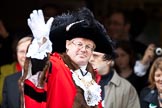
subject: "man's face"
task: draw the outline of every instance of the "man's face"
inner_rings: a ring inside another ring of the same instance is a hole
[[[104,60],[104,54],[102,53],[96,52],[94,51],[89,61],[92,65],[92,67],[98,71],[98,74],[103,75],[107,74],[109,71],[110,65],[110,61],[106,60]]]
[[[125,30],[124,16],[120,13],[115,13],[111,15],[109,19],[105,20],[107,21],[105,22],[108,30],[108,32],[111,38],[115,40],[119,40],[123,37]]]
[[[80,66],[84,66],[87,65],[90,58],[94,49],[95,44],[94,43],[94,42],[88,39],[82,38],[75,38],[71,40],[67,40],[66,43],[67,54],[69,55],[72,60]]]

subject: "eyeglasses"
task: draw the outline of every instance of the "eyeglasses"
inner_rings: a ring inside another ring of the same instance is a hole
[[[72,41],[72,42],[77,48],[82,49],[84,46],[85,48],[85,49],[89,51],[93,51],[94,49],[95,48],[90,45],[84,45],[84,44],[80,42],[76,42]]]

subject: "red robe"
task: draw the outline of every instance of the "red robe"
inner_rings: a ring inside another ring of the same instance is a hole
[[[69,68],[67,67],[58,53],[55,53],[51,56],[50,61],[52,64],[51,72],[48,73],[47,90],[45,89],[47,88],[40,89],[36,88],[29,80],[26,80],[24,86],[25,86],[24,91],[25,89],[25,97],[24,95],[25,101],[25,108],[63,108],[72,108],[74,100],[76,93],[76,87],[74,83],[72,78],[72,74]],[[28,90],[29,88],[29,92]],[[31,90],[32,89],[34,90]],[[34,93],[31,93],[32,92]],[[44,99],[45,98],[47,99]]]
[[[49,75],[48,80],[48,85],[47,90],[48,88],[47,99],[47,108],[72,108],[72,107],[76,93],[76,88],[72,78],[72,74],[70,70],[65,64],[62,59],[59,55],[60,54],[55,53],[51,56],[50,60],[52,64],[52,71]]]

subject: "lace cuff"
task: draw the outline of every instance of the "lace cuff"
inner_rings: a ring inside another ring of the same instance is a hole
[[[48,38],[47,41],[42,45],[40,46],[42,47],[39,47],[38,42],[38,40],[34,39],[32,42],[32,43],[29,47],[28,51],[26,55],[26,57],[36,58],[37,59],[41,59],[41,60],[45,57],[47,57],[47,53],[51,53],[52,51],[52,44],[50,40]]]

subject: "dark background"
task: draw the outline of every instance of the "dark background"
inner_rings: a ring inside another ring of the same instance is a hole
[[[131,11],[134,12],[134,10],[139,9],[143,11],[146,16],[144,20],[143,21],[147,20],[147,24],[145,26],[143,31],[142,31],[145,36],[142,40],[144,43],[148,44],[152,42],[158,45],[162,46],[162,7],[161,9],[162,4],[162,0],[1,0],[0,7],[0,18],[3,20],[6,27],[8,31],[12,32],[16,32],[29,31],[29,29],[27,25],[27,19],[32,11],[33,9],[37,9],[41,8],[44,4],[50,3],[54,3],[59,5],[63,10],[67,10],[74,9],[79,7],[86,6],[92,10],[97,18],[99,19],[110,12],[112,9],[117,8],[126,9]],[[134,17],[136,17],[140,16],[140,12],[135,13],[131,15]]]

